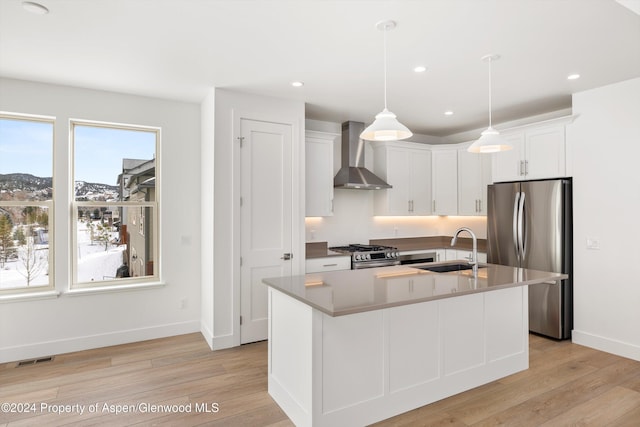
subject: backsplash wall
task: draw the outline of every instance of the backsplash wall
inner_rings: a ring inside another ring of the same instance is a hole
[[[452,235],[459,227],[466,226],[472,229],[478,238],[486,238],[486,217],[440,216],[401,217],[373,216],[373,192],[385,190],[357,190],[335,189],[334,194],[334,215],[330,217],[315,217],[305,218],[306,242],[314,242],[327,241],[330,247],[352,243],[368,243],[369,239],[401,237],[414,237],[448,235]]]

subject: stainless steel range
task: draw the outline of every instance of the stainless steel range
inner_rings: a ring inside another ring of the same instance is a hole
[[[331,247],[329,249],[336,252],[343,253],[351,255],[351,269],[357,269],[399,265],[398,254],[397,248],[388,246],[372,245],[351,244],[347,246]]]

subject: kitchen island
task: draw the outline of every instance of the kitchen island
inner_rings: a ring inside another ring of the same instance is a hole
[[[437,273],[419,269],[423,265],[399,266],[309,274],[298,276],[263,279],[269,288],[269,393],[297,426],[355,426],[373,423],[478,386],[528,368],[528,286],[563,279],[567,275],[488,264],[479,269],[476,277],[471,270]]]

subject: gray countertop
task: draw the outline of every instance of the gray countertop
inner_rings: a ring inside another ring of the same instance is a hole
[[[475,279],[471,270],[442,273],[435,273],[415,268],[424,265],[432,265],[450,264],[454,262],[384,267],[355,270],[335,271],[294,276],[262,279],[267,285],[331,316],[339,316],[440,299],[455,297],[505,288],[530,285],[560,280],[568,278],[566,274],[548,272],[490,264],[482,264]]]

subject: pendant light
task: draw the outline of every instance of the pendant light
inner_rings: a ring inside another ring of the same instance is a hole
[[[489,62],[489,127],[481,133],[481,137],[470,146],[467,150],[468,152],[477,153],[491,153],[509,150],[513,148],[504,138],[500,136],[499,132],[492,127],[492,104],[491,100],[492,93],[491,80],[491,62],[499,59],[500,55],[489,54],[482,57],[481,60]]]
[[[381,21],[376,24],[376,28],[384,32],[384,109],[376,115],[373,123],[369,126],[360,134],[360,138],[372,141],[385,141],[400,140],[408,138],[413,135],[411,131],[397,120],[396,115],[387,109],[387,58],[386,35],[387,31],[393,30],[396,26],[396,22],[391,20]]]

